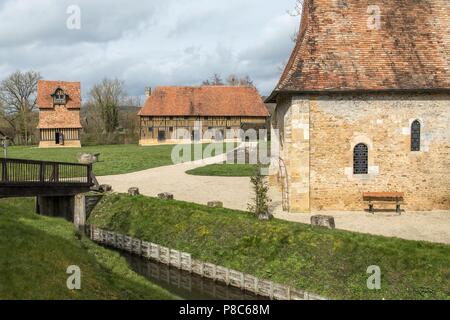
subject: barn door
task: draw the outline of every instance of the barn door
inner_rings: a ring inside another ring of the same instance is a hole
[[[166,137],[165,131],[158,131],[158,141],[165,141]]]

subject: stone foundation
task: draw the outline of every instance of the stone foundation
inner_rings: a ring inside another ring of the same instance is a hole
[[[65,141],[63,145],[56,144],[54,141],[40,141],[39,146],[39,148],[81,148],[81,143],[78,139],[77,141]]]
[[[178,140],[168,139],[163,141],[159,141],[156,139],[143,139],[139,140],[139,146],[144,146],[165,145],[169,145],[188,144],[193,144],[192,140]],[[202,140],[194,142],[197,143],[238,143],[242,141],[239,139],[227,139],[220,141],[208,139],[204,139]]]

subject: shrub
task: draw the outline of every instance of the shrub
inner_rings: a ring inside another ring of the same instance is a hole
[[[260,219],[266,219],[271,218],[269,211],[269,206],[272,200],[268,197],[269,186],[265,176],[261,174],[262,166],[257,164],[254,175],[251,178],[251,182],[253,186],[253,189],[255,193],[255,198],[253,198],[253,203],[248,204],[248,210],[254,214],[254,215]]]

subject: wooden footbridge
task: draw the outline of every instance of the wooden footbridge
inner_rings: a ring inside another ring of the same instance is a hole
[[[36,205],[36,209],[38,213],[55,216],[64,216],[70,219],[73,214],[73,208],[74,196],[81,193],[88,192],[96,180],[92,170],[92,165],[73,163],[42,161],[3,158],[0,162],[1,163],[0,198],[11,197],[37,197]]]
[[[69,163],[42,161],[15,159],[1,159],[0,197],[19,197],[42,196],[67,196],[89,191],[93,184],[92,165],[87,165],[75,163]]]

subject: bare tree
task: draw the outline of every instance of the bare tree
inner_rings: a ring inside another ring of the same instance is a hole
[[[224,84],[221,78],[220,74],[215,73],[211,78],[210,80],[208,79],[204,81],[203,81],[202,85],[207,86],[223,86]]]
[[[288,10],[288,14],[295,17],[296,16],[301,16],[302,12],[303,12],[304,4],[304,0],[297,0],[295,6],[296,7],[292,10]]]
[[[0,83],[0,99],[1,103],[0,108],[0,116],[9,123],[13,130],[15,136],[19,134],[21,142],[25,144],[28,144],[32,135],[34,123],[33,111],[36,109],[36,102],[37,84],[41,77],[39,73],[33,71],[29,71],[24,73],[20,71],[16,71]]]
[[[240,78],[239,81],[239,86],[255,87],[254,84],[253,80],[251,79],[249,75],[245,75],[245,76]]]
[[[243,86],[254,87],[254,83],[252,79],[251,79],[249,75],[246,75],[241,77],[234,75],[236,74],[231,74],[227,79],[227,84],[231,86]]]
[[[238,76],[234,74],[232,74],[228,76],[226,82],[227,80],[227,84],[231,86],[239,86],[240,84],[240,80]]]
[[[304,7],[304,0],[297,0],[295,6],[296,7],[292,10],[288,10],[287,13],[293,17],[297,17],[302,15]],[[295,43],[297,42],[298,34],[298,30],[291,35],[291,40]]]
[[[241,77],[235,74],[230,74],[226,79],[225,83],[229,86],[246,86],[255,87],[254,84],[253,80],[247,75]],[[211,80],[207,80],[203,81],[202,85],[207,86],[220,86],[224,85],[224,83],[221,78],[222,77],[218,74],[214,74]]]
[[[212,80],[211,84],[217,86],[222,86],[223,84],[223,82],[220,75],[216,73],[215,73],[212,78]]]
[[[124,87],[124,82],[117,79],[108,79],[104,78],[102,82],[94,86],[91,90],[88,106],[91,116],[90,118],[97,122],[97,124],[100,130],[106,133],[113,133],[119,125],[119,107],[125,99],[126,95]]]

